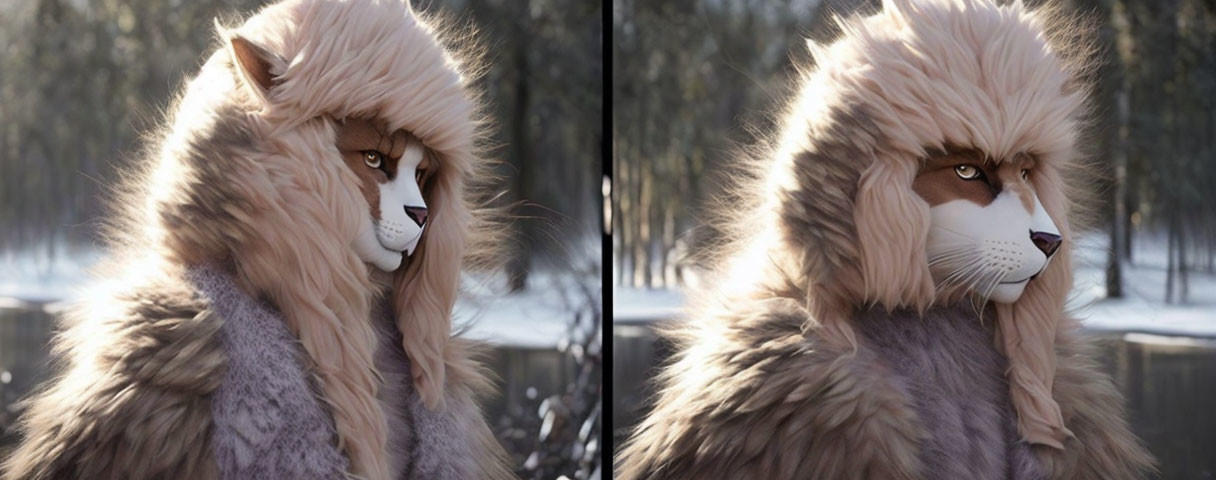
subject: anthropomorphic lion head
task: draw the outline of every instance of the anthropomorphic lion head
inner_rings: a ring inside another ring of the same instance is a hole
[[[876,14],[839,20],[844,34],[829,45],[810,44],[816,66],[801,73],[797,94],[782,120],[780,134],[764,152],[756,182],[744,185],[742,190],[767,192],[753,203],[757,219],[733,234],[734,262],[726,266],[727,290],[747,291],[749,279],[760,288],[805,291],[807,305],[828,334],[840,342],[856,344],[850,313],[871,306],[920,309],[965,300],[994,304],[999,327],[996,341],[1011,363],[1008,376],[1020,434],[1030,442],[1060,448],[1069,434],[1052,397],[1056,330],[1071,283],[1070,261],[1073,239],[1065,177],[1075,160],[1086,92],[1079,80],[1086,50],[1077,41],[1079,30],[1042,9],[1031,10],[1016,2],[1002,7],[983,0],[888,0]]]
[[[264,8],[237,28],[218,27],[221,42],[171,112],[171,124],[148,171],[139,179],[130,226],[148,237],[133,244],[152,244],[169,263],[184,265],[221,261],[232,264],[243,287],[274,302],[311,358],[354,473],[376,479],[385,477],[385,418],[376,399],[378,376],[373,366],[375,335],[369,320],[370,301],[389,293],[418,391],[429,408],[443,408],[448,374],[460,376],[466,364],[452,361],[450,316],[459,286],[459,275],[476,220],[468,186],[484,165],[477,146],[483,134],[474,95],[468,86],[472,65],[440,39],[448,35],[401,0],[287,0]]]

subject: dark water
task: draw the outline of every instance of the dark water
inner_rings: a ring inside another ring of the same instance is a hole
[[[1159,336],[1119,332],[1091,332],[1100,347],[1100,361],[1124,394],[1131,426],[1158,460],[1162,479],[1216,479],[1216,339]],[[613,342],[613,413],[612,426],[615,445],[620,445],[627,437],[628,431],[646,411],[646,403],[650,394],[648,379],[654,375],[656,365],[660,365],[670,354],[670,349],[644,325],[614,325]]]

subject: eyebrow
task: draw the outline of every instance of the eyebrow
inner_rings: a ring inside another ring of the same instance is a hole
[[[388,146],[385,153],[394,158],[399,158],[403,156],[409,141],[410,134],[403,129],[397,129],[387,134],[383,134],[382,138],[388,140]]]
[[[929,156],[925,160],[926,165],[940,166],[948,164],[958,163],[960,161],[965,161],[983,164],[984,163],[979,155],[973,152],[965,151],[949,151],[942,154]]]

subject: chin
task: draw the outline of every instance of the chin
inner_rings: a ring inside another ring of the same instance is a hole
[[[996,287],[989,296],[989,300],[999,303],[1013,303],[1020,298],[1029,280],[1011,284],[1001,284]]]
[[[360,259],[381,271],[388,272],[396,271],[402,265],[404,257],[413,251],[413,245],[409,245],[404,251],[386,247],[382,241],[378,238],[373,227],[363,230],[353,243],[353,248]]]
[[[364,260],[372,265],[381,271],[391,273],[399,269],[402,265],[405,258],[411,256],[414,252],[417,246],[417,242],[413,242],[400,250],[384,246],[382,243],[377,244],[379,250],[371,255],[364,256]]]
[[[384,254],[378,256],[369,262],[379,270],[385,272],[392,272],[396,270],[401,266],[404,256],[401,252],[396,252],[386,249]]]

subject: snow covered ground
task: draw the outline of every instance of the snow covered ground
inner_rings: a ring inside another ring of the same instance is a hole
[[[600,335],[600,328],[593,325],[591,314],[602,315],[601,278],[566,274],[538,273],[530,276],[526,290],[514,294],[504,295],[501,288],[479,288],[479,282],[468,278],[465,282],[470,293],[458,301],[454,312],[456,328],[469,324],[467,336],[496,344],[533,348],[553,348],[569,335],[579,338],[589,332]],[[594,313],[589,307],[594,306]]]
[[[1216,338],[1216,275],[1191,271],[1189,299],[1186,304],[1168,304],[1164,302],[1166,270],[1166,245],[1164,237],[1142,234],[1133,239],[1133,264],[1123,266],[1124,299],[1106,299],[1105,276],[1108,236],[1104,231],[1083,235],[1079,242],[1075,262],[1075,284],[1068,306],[1090,329],[1145,333],[1170,336],[1175,335],[1210,337]],[[679,313],[684,296],[678,291],[660,289],[650,290],[617,287],[613,291],[614,324],[636,323],[671,317]]]
[[[679,314],[683,305],[683,296],[678,290],[666,289],[639,289],[614,286],[612,294],[613,304],[613,324],[644,323],[659,319],[672,318]]]
[[[467,336],[497,344],[531,348],[554,348],[566,335],[575,316],[580,314],[578,328],[586,332],[590,320],[587,305],[600,305],[602,297],[599,277],[541,272],[530,276],[527,289],[517,294],[506,294],[501,286],[489,287],[496,282],[473,278],[464,278],[470,294],[460,299],[454,311],[454,324],[456,328],[468,327]],[[48,311],[55,312],[74,296],[73,292],[86,282],[88,268],[102,257],[97,251],[83,251],[49,260],[43,255],[33,255],[26,252],[0,252],[0,309],[17,307],[32,304],[45,304]]]
[[[101,258],[99,252],[92,250],[86,251],[74,251],[69,255],[58,255],[52,259],[41,253],[32,253],[24,251],[8,251],[0,252],[0,308],[11,307],[20,302],[26,302],[43,304],[62,300],[85,279],[87,269]]]
[[[1193,271],[1189,275],[1190,288],[1187,304],[1168,304],[1164,303],[1167,256],[1165,237],[1138,235],[1133,241],[1133,265],[1123,265],[1124,299],[1106,299],[1105,276],[1106,253],[1109,238],[1105,233],[1083,236],[1079,243],[1074,292],[1069,305],[1085,322],[1086,327],[1098,330],[1117,330],[1169,335],[1216,337],[1216,275]]]

